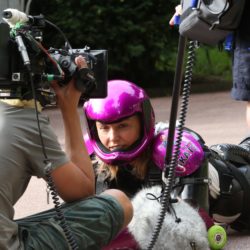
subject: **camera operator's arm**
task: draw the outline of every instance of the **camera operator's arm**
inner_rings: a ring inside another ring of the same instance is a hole
[[[72,161],[58,168],[51,173],[58,192],[61,197],[66,201],[73,201],[94,194],[94,176],[92,164],[88,154],[84,143],[78,110],[78,104],[81,93],[75,88],[74,79],[64,87],[59,87],[56,83],[52,84],[57,96],[57,102],[62,114],[64,124],[66,151]],[[77,57],[76,62],[79,68],[87,67],[86,60],[82,57]]]

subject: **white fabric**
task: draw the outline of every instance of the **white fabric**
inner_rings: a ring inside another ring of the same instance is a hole
[[[215,199],[217,199],[220,194],[220,189],[219,176],[217,171],[213,166],[213,165],[209,163],[208,168],[209,187],[210,195]]]
[[[206,226],[204,222],[197,211],[185,202],[181,200],[172,204],[178,218],[182,221],[178,223],[175,221],[176,217],[172,214],[166,213],[164,221],[157,241],[153,249],[162,250],[191,250],[190,243],[194,241],[196,245],[195,249],[204,250],[209,250]],[[130,231],[138,243],[141,249],[146,249],[150,241],[161,210],[161,205],[157,200],[147,199],[147,193],[151,193],[158,197],[161,195],[161,186],[153,186],[153,187],[144,189],[138,192],[132,200],[134,211],[134,215],[132,220],[128,227]]]

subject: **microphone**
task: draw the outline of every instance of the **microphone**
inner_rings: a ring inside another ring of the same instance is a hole
[[[15,38],[15,40],[18,46],[18,49],[20,53],[23,60],[24,65],[25,65],[29,72],[31,70],[30,65],[31,64],[30,61],[28,53],[25,45],[21,36],[22,35],[17,35]]]
[[[24,23],[28,22],[29,21],[33,19],[31,18],[33,17],[29,16],[23,12],[19,11],[20,10],[14,9],[9,8],[4,10],[2,16],[3,14],[3,20],[8,23],[10,27],[16,26],[14,25],[19,22]]]
[[[14,25],[19,22],[22,23],[26,23],[34,19],[30,16],[29,16],[23,12],[19,11],[20,10],[14,9],[9,8],[3,11],[3,20],[8,23],[10,27],[16,26]],[[30,61],[28,53],[26,47],[24,43],[21,35],[17,33],[16,37],[15,35],[15,40],[18,46],[18,49],[20,53],[24,63],[29,72],[31,70],[30,65]]]
[[[182,200],[178,200],[174,203],[171,203],[172,209],[166,213],[163,224],[156,242],[153,249],[162,250],[185,249],[190,249],[209,250],[209,245],[207,235],[207,229],[205,223],[199,214],[198,211]],[[134,215],[132,220],[128,226],[129,231],[133,236],[139,245],[141,249],[146,249],[148,247],[160,214],[161,208],[161,203],[156,199],[149,198],[149,193],[154,197],[161,197],[161,186],[154,186],[152,187],[143,189],[136,194],[132,201],[134,211]],[[195,249],[191,247],[195,245]]]

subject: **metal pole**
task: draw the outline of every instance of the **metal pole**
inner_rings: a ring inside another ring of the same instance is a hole
[[[186,44],[186,38],[180,35],[179,40],[178,48],[178,52],[176,64],[176,68],[173,87],[172,98],[171,112],[170,113],[169,126],[167,142],[167,148],[165,162],[167,167],[170,164],[172,156],[173,150],[174,137],[176,126],[177,115],[178,111],[179,99],[181,90],[181,86],[183,77],[183,72],[184,56]],[[167,177],[166,174],[167,171],[165,171],[165,177]]]

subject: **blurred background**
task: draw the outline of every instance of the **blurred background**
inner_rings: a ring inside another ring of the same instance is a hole
[[[1,12],[8,7],[15,8],[30,15],[36,15],[43,14],[47,20],[55,24],[61,29],[68,39],[73,48],[83,48],[87,45],[92,49],[108,49],[108,79],[121,78],[126,79],[131,81],[146,89],[151,97],[160,96],[171,95],[176,60],[178,41],[178,27],[170,27],[168,23],[174,12],[176,5],[181,1],[177,0],[146,0],[142,1],[138,0],[56,0],[52,1],[46,0],[1,0],[0,7]],[[210,47],[204,45],[200,45],[196,52],[192,89],[193,92],[208,92],[222,90],[229,90],[231,86],[231,53],[224,50],[223,45]],[[64,39],[56,29],[46,26],[43,31],[44,35],[44,48],[62,48],[64,45]]]
[[[127,79],[146,89],[151,99],[156,112],[157,121],[166,121],[169,117],[173,81],[175,69],[179,34],[178,27],[169,27],[169,21],[175,11],[175,6],[181,1],[177,0],[82,0],[0,0],[0,13],[7,8],[15,8],[30,15],[36,15],[43,14],[47,20],[58,26],[68,39],[73,48],[83,48],[88,45],[91,49],[108,49],[108,79]],[[231,69],[231,53],[224,50],[223,45],[210,47],[200,44],[196,51],[196,57],[193,72],[193,79],[191,89],[192,97],[187,122],[187,126],[200,133],[208,145],[219,143],[239,143],[247,133],[247,128],[245,122],[245,104],[241,102],[235,102],[230,96],[230,89],[232,84]],[[53,207],[53,203],[47,204],[46,184],[43,180],[33,177],[24,196],[18,202],[15,206],[16,213],[14,218],[18,218]],[[46,26],[43,31],[43,46],[48,49],[51,47],[56,48],[63,48],[65,42],[61,34],[55,28]],[[232,234],[224,250],[249,249],[250,241],[249,235]],[[64,147],[64,138],[62,121],[59,111],[47,109],[46,111],[56,132],[60,142]],[[79,106],[79,113],[83,116],[82,110]],[[211,96],[210,92],[217,92]]]

